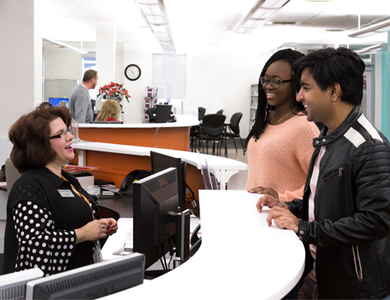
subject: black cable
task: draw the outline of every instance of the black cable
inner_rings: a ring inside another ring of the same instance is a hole
[[[161,264],[163,268],[163,270],[167,271],[168,269],[166,265],[166,259],[165,261],[165,265],[163,260],[162,258],[163,256],[165,260],[165,254],[162,254],[163,251],[162,251],[161,247],[158,247],[158,254],[160,258],[159,259]]]
[[[200,216],[199,207],[199,202],[196,200],[195,195],[193,191],[188,185],[186,182],[186,190],[188,190],[188,194],[186,191],[186,195],[189,194],[189,197],[186,196],[185,199],[186,200],[185,207],[186,209],[190,209],[191,212],[198,217]]]

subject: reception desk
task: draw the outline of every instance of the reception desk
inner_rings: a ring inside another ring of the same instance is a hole
[[[206,159],[210,170],[213,173],[220,184],[220,189],[225,189],[230,177],[241,170],[248,170],[248,165],[239,161],[222,157],[185,151],[147,147],[133,146],[105,143],[81,141],[72,145],[78,154],[78,165],[83,166],[99,167],[97,170],[92,172],[96,178],[113,181],[118,188],[122,181],[127,174],[134,169],[151,170],[150,151],[158,152],[167,155],[180,158],[187,163],[187,183],[195,193],[198,189],[204,189],[203,178],[201,174],[201,159],[203,165]]]
[[[178,150],[189,151],[190,127],[200,124],[196,117],[187,115],[176,115],[177,121],[170,123],[148,123],[126,124],[79,124],[79,135],[80,139],[95,142],[101,142],[128,145],[151,147],[165,148]]]
[[[230,191],[200,190],[201,209],[202,245],[196,254],[182,265],[166,274],[150,281],[146,281],[141,285],[100,299],[252,299],[281,299],[293,288],[300,278],[304,270],[305,254],[303,245],[293,231],[280,229],[273,225],[269,228],[266,222],[267,210],[262,213],[257,212],[255,205],[261,194],[250,194],[245,191]],[[102,250],[103,258],[112,258],[112,251],[122,246],[124,233],[128,229],[119,227],[117,235],[110,236]]]

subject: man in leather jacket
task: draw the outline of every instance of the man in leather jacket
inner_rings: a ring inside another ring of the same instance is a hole
[[[314,263],[306,264],[310,271],[303,281],[303,285],[299,293],[300,298],[327,298],[382,299],[390,296],[390,146],[388,140],[370,122],[362,113],[360,106],[362,100],[364,63],[357,54],[346,48],[332,49],[328,48],[311,52],[293,65],[294,74],[300,79],[301,88],[296,98],[305,105],[308,121],[321,122],[325,125],[319,137],[312,140],[315,148],[311,161],[303,197],[288,203],[280,202],[268,194],[258,200],[257,207],[260,212],[265,205],[271,208],[267,220],[268,224],[272,226],[272,220],[280,228],[293,230],[304,244],[307,251],[307,258],[311,258]]]

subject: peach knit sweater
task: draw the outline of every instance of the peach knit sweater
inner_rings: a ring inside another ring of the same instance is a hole
[[[312,144],[314,138],[319,135],[319,131],[314,122],[308,122],[306,116],[296,116],[278,125],[267,125],[264,132],[256,143],[253,137],[248,144],[248,171],[247,190],[260,186],[273,188],[279,195],[280,201],[291,201],[297,198],[302,198],[304,186],[306,181],[310,159],[314,149]]]

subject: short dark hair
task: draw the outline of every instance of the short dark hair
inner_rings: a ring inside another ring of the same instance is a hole
[[[97,71],[90,69],[86,71],[85,71],[82,82],[88,82],[92,79],[96,77],[97,73]]]
[[[258,88],[258,104],[254,123],[245,141],[246,147],[248,144],[250,139],[254,136],[257,141],[260,136],[264,131],[267,124],[267,118],[270,108],[269,108],[265,92],[260,82],[260,78],[264,76],[269,66],[273,63],[277,61],[284,61],[289,62],[290,66],[299,59],[305,55],[300,52],[290,49],[284,49],[278,51],[271,56],[266,63],[263,68],[261,72],[259,77]],[[296,94],[299,90],[299,82],[297,82],[295,77],[292,76],[293,82],[293,88],[291,91],[291,97],[294,101],[291,108],[298,107],[301,112],[305,113],[302,103],[296,101]]]
[[[9,131],[9,138],[13,145],[10,157],[17,169],[22,173],[30,169],[43,167],[48,163],[54,160],[56,153],[51,147],[49,138],[51,133],[49,123],[55,119],[60,118],[63,120],[67,127],[69,127],[71,123],[71,112],[65,107],[53,106],[47,102],[42,102],[34,111],[20,117],[11,127]]]
[[[318,50],[311,52],[293,64],[293,69],[294,75],[300,78],[304,69],[308,68],[314,79],[322,91],[325,91],[328,87],[332,87],[335,83],[339,83],[342,89],[341,100],[354,105],[361,105],[363,94],[363,74],[365,69],[365,65],[361,58],[353,50],[341,47],[337,49],[330,48]]]

